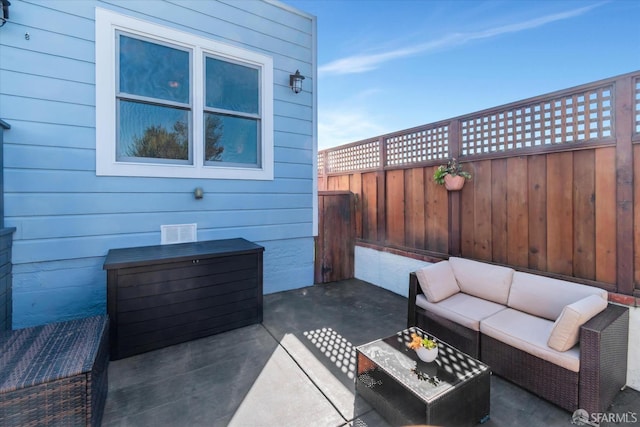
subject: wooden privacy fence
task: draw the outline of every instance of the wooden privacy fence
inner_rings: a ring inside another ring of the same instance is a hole
[[[354,193],[356,202],[355,226],[357,242],[438,258],[454,255],[512,266],[570,280],[578,280],[619,293],[640,296],[640,120],[640,71],[631,73],[454,118],[322,151],[318,155],[318,190],[348,190]],[[460,192],[448,192],[432,180],[435,169],[453,156],[474,176]]]

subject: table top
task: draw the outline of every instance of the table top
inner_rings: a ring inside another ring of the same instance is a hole
[[[418,328],[414,327],[399,332],[389,337],[381,339],[356,347],[356,350],[397,381],[421,399],[427,402],[431,402],[447,392],[477,376],[490,371],[488,366],[481,362],[430,335]],[[434,338],[438,341],[438,355],[435,361],[428,363],[420,360],[414,350],[410,349],[408,345],[412,340],[411,333],[415,333],[420,336]],[[358,366],[358,371],[366,375],[367,367]]]

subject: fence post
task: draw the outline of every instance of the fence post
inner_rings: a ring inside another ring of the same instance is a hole
[[[613,97],[614,101],[614,115],[613,120],[616,143],[616,244],[617,270],[617,292],[632,296],[634,288],[634,248],[633,239],[628,237],[634,233],[633,222],[633,147],[632,143],[633,123],[633,76],[626,76],[615,81]]]
[[[329,166],[328,162],[329,162],[328,150],[324,150],[321,154],[322,154],[323,160],[323,166],[322,170],[323,178],[323,186],[322,190],[327,190],[328,188],[328,178]]]
[[[461,232],[461,199],[460,191],[448,191],[449,237],[449,254],[453,256],[461,256],[461,243],[462,239]],[[449,158],[454,157],[459,158],[460,152],[460,120],[453,120],[449,123],[448,132],[449,142],[448,140]]]

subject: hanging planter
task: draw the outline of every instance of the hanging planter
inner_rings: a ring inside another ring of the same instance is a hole
[[[458,164],[457,159],[453,158],[448,161],[447,165],[441,165],[436,170],[433,177],[435,182],[440,185],[444,185],[447,190],[452,191],[458,191],[462,189],[466,180],[472,178],[470,173],[462,170],[462,167]]]
[[[466,180],[464,176],[447,174],[444,178],[444,185],[447,190],[452,191],[458,191],[462,189]]]

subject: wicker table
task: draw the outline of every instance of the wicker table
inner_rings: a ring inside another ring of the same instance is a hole
[[[407,348],[412,331],[422,336],[429,335],[418,328],[410,328],[387,338],[382,339],[357,347],[357,370],[356,391],[364,398],[385,418],[393,425],[423,424],[436,425],[472,425],[489,420],[490,400],[490,370],[488,366],[443,342],[439,342],[439,353],[435,362],[427,363],[420,361],[414,351]]]
[[[81,425],[100,426],[107,393],[108,335],[108,324],[107,315],[88,318],[5,332],[0,335],[0,426]]]

